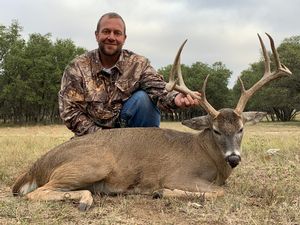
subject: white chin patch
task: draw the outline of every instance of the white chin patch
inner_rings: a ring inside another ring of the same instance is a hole
[[[240,152],[236,150],[232,151],[227,151],[225,154],[225,158],[231,155],[236,155],[240,156]]]

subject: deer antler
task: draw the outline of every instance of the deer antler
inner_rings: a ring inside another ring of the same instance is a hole
[[[206,112],[212,116],[212,118],[216,118],[219,113],[219,112],[212,107],[209,103],[206,98],[205,92],[207,81],[209,76],[207,76],[203,84],[201,93],[201,97],[197,95],[195,91],[192,91],[185,85],[181,71],[180,58],[181,53],[184,46],[187,41],[186,39],[180,47],[177,53],[169,76],[169,81],[166,85],[166,90],[170,92],[171,91],[175,90],[186,95],[189,94],[192,98],[200,100],[200,104],[204,109]],[[177,75],[176,81],[175,79],[175,75]],[[177,85],[177,80],[179,83],[179,85]]]
[[[271,81],[281,77],[288,76],[292,74],[291,72],[285,65],[281,64],[278,53],[275,47],[274,42],[272,38],[269,34],[266,33],[270,41],[270,43],[274,58],[276,66],[276,70],[272,72],[271,73],[270,64],[270,59],[263,42],[262,39],[259,34],[256,35],[258,35],[262,50],[265,61],[265,71],[263,77],[256,83],[250,88],[246,91],[244,85],[240,77],[238,78],[241,85],[241,95],[237,105],[235,109],[235,112],[240,115],[243,111],[248,101],[254,93],[266,84]]]

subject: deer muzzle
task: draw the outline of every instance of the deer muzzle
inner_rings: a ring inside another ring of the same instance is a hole
[[[228,156],[227,155],[226,160],[232,168],[234,168],[238,165],[241,160],[241,157],[240,156],[235,154],[232,154]]]

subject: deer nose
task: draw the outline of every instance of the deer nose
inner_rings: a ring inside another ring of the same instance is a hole
[[[241,157],[240,156],[235,154],[233,154],[229,155],[227,158],[226,156],[226,160],[232,168],[236,167],[239,163],[241,161]]]

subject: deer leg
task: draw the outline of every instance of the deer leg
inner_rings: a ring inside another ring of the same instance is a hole
[[[53,200],[59,201],[60,200],[65,200],[69,199],[79,201],[79,210],[84,211],[89,209],[93,202],[93,198],[90,190],[85,190],[88,186],[93,184],[104,179],[108,175],[111,170],[111,166],[109,163],[105,164],[104,163],[100,166],[96,164],[97,162],[92,159],[87,163],[77,161],[76,164],[73,162],[63,165],[55,169],[52,173],[49,182],[35,190],[27,194],[26,197],[31,200],[44,200],[48,201]],[[100,188],[97,192],[101,193],[101,185]]]
[[[224,191],[221,187],[219,190],[208,192],[195,192],[187,191],[176,189],[169,189],[166,188],[153,192],[153,198],[163,198],[161,197],[172,198],[191,197],[195,197],[207,199],[214,199],[218,197],[224,196]]]
[[[101,180],[104,179],[110,170],[104,166],[95,171],[92,167],[93,165],[88,164],[80,166],[65,164],[52,172],[49,182],[26,195],[27,199],[34,200],[43,200],[48,201],[55,200],[53,201],[65,200],[69,199],[79,201],[79,210],[84,211],[88,210],[93,203],[93,199],[92,195],[90,191],[85,189],[88,185]],[[101,190],[98,191],[101,192]]]
[[[223,188],[205,180],[200,178],[194,177],[189,177],[183,178],[183,176],[178,177],[176,176],[164,184],[164,188],[153,193],[155,198],[155,194],[162,197],[164,196],[169,197],[188,197],[186,196],[194,197],[192,196],[199,197],[203,197],[206,199],[210,199],[225,195],[224,194],[224,190]]]
[[[57,189],[55,189],[46,184],[46,185],[43,186],[37,189],[32,192],[28,193],[25,197],[30,200],[41,200],[50,201],[69,200],[67,199],[79,201],[79,205],[78,207],[80,211],[85,211],[89,209],[93,202],[93,198],[91,192],[87,190],[69,191],[64,191]]]

